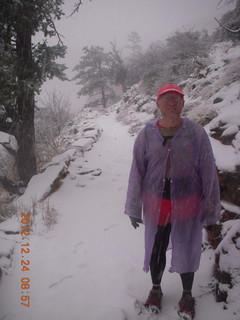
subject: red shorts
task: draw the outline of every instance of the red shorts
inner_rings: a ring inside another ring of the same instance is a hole
[[[159,220],[158,221],[158,225],[165,225],[171,222],[171,213],[172,209],[171,200],[169,199],[164,199],[163,197],[160,212]]]

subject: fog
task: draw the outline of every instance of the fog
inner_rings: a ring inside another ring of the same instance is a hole
[[[107,51],[109,48],[109,42],[116,41],[118,47],[123,49],[123,53],[127,54],[127,36],[131,31],[135,31],[141,36],[143,48],[147,48],[150,43],[156,40],[164,41],[169,36],[176,31],[207,29],[211,33],[218,25],[214,18],[220,18],[224,12],[228,11],[232,8],[219,5],[220,0],[173,0],[169,1],[165,0],[107,0],[83,0],[78,12],[71,15],[76,1],[70,0],[64,6],[65,16],[56,24],[58,31],[63,37],[64,44],[68,47],[66,58],[58,62],[65,63],[68,68],[67,75],[70,79],[74,76],[72,69],[79,61],[82,54],[82,48],[85,46],[98,45],[104,47]],[[86,100],[77,98],[77,94],[79,87],[73,82],[64,82],[54,79],[45,83],[42,90],[41,97],[45,97],[46,91],[50,92],[55,89],[69,96],[73,109],[77,109]]]

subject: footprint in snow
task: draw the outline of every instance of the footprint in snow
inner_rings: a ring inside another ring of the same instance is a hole
[[[72,275],[68,275],[70,276],[67,276],[59,280],[60,281],[55,282],[49,286],[50,289],[61,284],[67,280],[75,277]]]
[[[108,227],[104,229],[104,231],[108,231],[113,228],[119,226],[116,224],[112,224],[114,225],[111,225]]]
[[[82,242],[78,242],[75,246],[73,251],[73,255],[74,254],[78,252],[78,254],[80,250],[82,254],[83,254],[85,250],[84,250],[83,246],[85,243],[81,241]]]

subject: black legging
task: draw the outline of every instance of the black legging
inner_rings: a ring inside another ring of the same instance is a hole
[[[162,276],[166,265],[166,251],[168,246],[170,233],[171,231],[171,225],[169,222],[169,224],[162,226],[158,226],[158,230],[156,234],[150,262],[150,268],[152,280],[152,283],[157,285],[161,283]]]
[[[166,264],[166,251],[168,246],[171,229],[171,225],[169,222],[169,224],[162,226],[158,226],[158,230],[156,234],[150,263],[150,267],[152,282],[154,285],[158,285],[161,283],[162,277]],[[191,272],[190,273],[186,273],[180,274],[184,291],[189,292],[191,292],[194,278],[194,274],[195,273]]]

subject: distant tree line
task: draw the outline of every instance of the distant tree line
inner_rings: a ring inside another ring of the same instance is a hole
[[[124,57],[122,52],[123,48],[117,48],[116,43],[111,43],[111,48],[109,52],[105,52],[103,48],[98,46],[84,47],[83,54],[79,62],[75,67],[76,74],[74,78],[81,87],[79,92],[79,96],[86,95],[90,97],[90,101],[87,105],[95,106],[100,105],[105,107],[114,101],[113,85],[117,85],[121,87],[123,92],[137,82],[141,82],[147,93],[152,94],[161,84],[169,82],[179,82],[187,77],[197,68],[201,68],[206,66],[206,58],[213,43],[229,40],[237,41],[240,40],[240,0],[221,0],[218,4],[225,4],[236,3],[235,9],[224,14],[215,32],[210,36],[206,30],[201,31],[187,30],[181,31],[177,31],[164,41],[157,41],[153,43],[143,52],[141,44],[141,39],[137,32],[131,32],[128,36],[128,43],[129,55]]]
[[[35,128],[36,106],[35,95],[40,92],[43,83],[48,79],[55,77],[66,80],[65,74],[66,66],[57,62],[57,59],[65,57],[66,47],[54,23],[64,16],[63,8],[64,0],[0,0],[0,131],[10,133],[16,137],[18,144],[18,149],[16,157],[20,181],[25,185],[37,171],[35,147]],[[123,55],[123,48],[118,48],[116,43],[112,41],[110,51],[106,52],[99,46],[85,47],[79,62],[74,69],[76,73],[74,78],[80,86],[79,96],[85,95],[90,97],[89,104],[93,106],[99,105],[106,107],[113,101],[116,90],[112,90],[117,86],[124,92],[135,83],[141,82],[149,94],[153,93],[160,84],[166,82],[178,82],[187,78],[195,68],[204,66],[204,59],[207,55],[211,44],[215,41],[221,41],[230,39],[236,41],[240,40],[240,0],[221,0],[222,3],[236,3],[235,9],[225,14],[219,22],[219,26],[216,32],[210,37],[206,31],[197,31],[191,30],[177,31],[163,42],[159,41],[154,42],[144,51],[141,45],[141,37],[135,32],[131,32],[128,36],[128,55]],[[73,13],[78,11],[82,3],[81,0],[73,0]],[[43,40],[35,43],[32,38],[41,32]],[[48,42],[50,38],[56,38],[56,44],[51,46]],[[42,112],[38,110],[37,115],[44,120]],[[54,95],[54,103],[58,101]],[[53,135],[58,131],[55,127]]]

